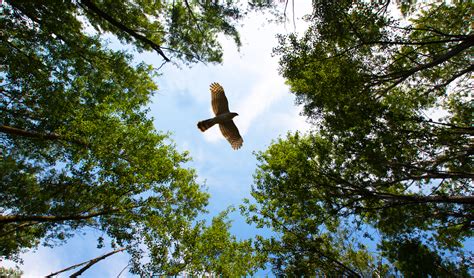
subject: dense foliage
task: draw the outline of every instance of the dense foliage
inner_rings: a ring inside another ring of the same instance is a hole
[[[103,45],[100,35],[108,32],[142,50],[153,50],[165,60],[174,57],[187,61],[219,62],[222,54],[216,36],[220,33],[228,34],[239,44],[238,34],[231,23],[241,15],[230,1],[221,4],[180,1],[44,1],[9,1],[4,5],[1,19],[0,128],[1,151],[0,156],[0,258],[18,260],[21,252],[42,244],[50,246],[61,243],[80,231],[98,230],[98,246],[103,247],[104,238],[110,238],[113,247],[124,247],[131,256],[131,272],[142,275],[159,274],[176,275],[179,271],[247,274],[257,267],[259,260],[254,260],[250,241],[238,241],[228,233],[228,224],[221,215],[209,227],[195,219],[204,210],[209,196],[196,181],[196,173],[182,165],[189,160],[187,153],[178,153],[167,134],[155,130],[145,108],[157,87],[152,79],[155,73],[151,66],[132,62],[132,56],[122,51],[110,50]],[[219,251],[211,244],[195,247],[210,238],[218,239]]]
[[[472,116],[474,111],[471,102],[474,36],[469,21],[474,10],[472,2],[457,2],[451,5],[440,3],[430,4],[410,14],[410,18],[395,19],[388,14],[388,1],[367,3],[359,1],[315,1],[314,12],[308,19],[311,25],[303,36],[282,36],[275,53],[280,56],[281,72],[308,118],[314,125],[314,130],[307,135],[291,134],[257,155],[260,162],[253,191],[257,204],[249,204],[246,209],[250,221],[270,227],[282,236],[263,241],[264,249],[271,253],[275,273],[286,274],[299,273],[309,275],[319,273],[360,276],[376,273],[380,275],[397,272],[409,277],[444,276],[468,276],[472,268],[472,253],[462,245],[473,236],[473,135]],[[378,245],[368,253],[366,245],[372,241]]]
[[[245,10],[232,1],[135,1],[93,1],[89,0],[73,1],[59,1],[43,0],[34,2],[28,1],[8,1],[3,7],[5,16],[2,20],[2,24],[6,29],[2,28],[5,38],[21,34],[19,32],[11,33],[12,27],[17,27],[24,31],[25,27],[35,33],[42,33],[51,40],[73,48],[75,54],[88,47],[87,39],[91,33],[103,34],[107,33],[115,35],[120,41],[134,45],[139,51],[148,50],[154,51],[166,61],[176,57],[185,62],[220,62],[222,57],[222,50],[217,38],[219,33],[230,37],[240,46],[240,40],[234,24],[245,14]],[[12,47],[16,46],[22,49],[17,41]]]

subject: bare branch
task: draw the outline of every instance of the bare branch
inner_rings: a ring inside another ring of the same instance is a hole
[[[91,260],[82,268],[78,271],[72,274],[70,277],[77,277],[98,262],[112,255],[125,250],[127,248],[122,248],[111,252],[104,255]]]
[[[45,277],[52,277],[59,274],[73,269],[83,265],[88,264],[82,268],[77,272],[73,273],[70,277],[76,277],[83,273],[86,270],[96,263],[110,256],[123,251],[127,249],[125,248],[122,248],[115,250],[103,255],[87,261],[77,264],[71,266],[48,275]]]

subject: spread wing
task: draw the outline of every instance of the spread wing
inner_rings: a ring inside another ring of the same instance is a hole
[[[216,116],[223,113],[228,113],[229,111],[228,105],[228,101],[225,95],[224,89],[223,88],[220,84],[216,83],[212,83],[210,86],[211,97],[213,112],[214,112]]]
[[[243,140],[240,134],[239,133],[238,129],[233,121],[229,121],[222,124],[219,124],[220,129],[223,135],[228,141],[231,145],[233,149],[238,149],[242,146],[243,142]]]

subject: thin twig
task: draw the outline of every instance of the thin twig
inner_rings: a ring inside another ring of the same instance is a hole
[[[295,15],[294,0],[292,0],[292,12],[293,20],[294,30],[296,31]]]
[[[128,264],[121,270],[117,276],[117,278],[119,278],[122,273],[130,266],[130,263]]]

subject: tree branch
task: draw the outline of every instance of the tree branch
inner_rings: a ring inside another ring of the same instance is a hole
[[[54,215],[0,215],[0,223],[4,224],[8,223],[21,222],[28,222],[32,221],[39,222],[58,222],[72,220],[83,220],[93,218],[99,216],[111,214],[120,210],[116,209],[111,209],[109,210],[101,211],[85,214],[80,214],[60,216]]]
[[[11,135],[31,138],[45,140],[51,140],[53,141],[58,140],[70,142],[86,147],[87,147],[91,146],[89,144],[83,141],[75,139],[70,139],[60,135],[56,133],[42,133],[34,131],[30,131],[13,127],[4,125],[0,125],[0,132],[5,133]]]
[[[450,78],[443,83],[435,85],[432,90],[427,91],[426,95],[434,90],[445,87],[458,78],[467,73],[474,71],[474,64],[472,65],[471,65],[467,68],[463,70],[458,72],[455,74]]]
[[[434,44],[446,43],[451,42],[455,42],[464,41],[464,39],[462,38],[458,38],[454,39],[439,40],[431,41],[422,41],[418,42],[402,41],[364,41],[363,45],[368,44],[377,44],[396,45],[421,45],[419,46]]]
[[[466,204],[474,204],[474,196],[444,196],[436,195],[432,196],[412,195],[402,195],[376,191],[374,190],[370,190],[363,186],[358,186],[342,178],[335,175],[327,174],[323,174],[337,183],[342,183],[350,188],[341,188],[344,190],[370,198],[374,199],[389,200],[399,201],[409,203],[443,203]],[[427,178],[424,175],[423,178]]]
[[[137,40],[140,41],[154,49],[159,55],[163,57],[164,60],[169,62],[170,60],[163,52],[160,46],[144,36],[136,32],[123,24],[102,10],[97,6],[89,0],[79,0],[79,4],[84,7],[84,6],[101,18],[105,20],[120,30],[128,34]]]
[[[205,35],[199,24],[199,23],[192,10],[192,9],[189,4],[187,0],[184,0],[185,5],[193,20],[195,21],[197,29],[200,31],[203,36]]]
[[[96,263],[112,255],[125,250],[127,248],[122,248],[117,250],[116,250],[102,256],[96,258],[89,261],[89,263],[78,271],[72,274],[70,277],[77,277],[80,275]]]
[[[15,226],[11,229],[5,232],[0,234],[0,238],[6,236],[10,234],[10,233],[17,232],[26,227],[32,226],[37,224],[40,222],[27,222],[17,225],[13,225]]]
[[[20,136],[39,139],[53,140],[57,140],[61,139],[61,136],[55,133],[52,133],[46,134],[33,131],[29,131],[8,126],[2,125],[0,127],[0,132],[6,133],[12,135]]]
[[[379,193],[378,195],[381,199],[390,200],[404,201],[410,203],[412,202],[417,203],[445,203],[466,204],[474,204],[474,196],[442,196],[438,195],[430,196],[408,195],[399,195]]]
[[[110,256],[123,251],[127,249],[125,248],[122,248],[115,250],[103,255],[87,261],[77,264],[71,266],[48,275],[45,277],[52,277],[59,274],[70,270],[76,268],[85,264],[88,264],[82,268],[78,271],[72,274],[70,277],[77,277],[84,272],[93,265],[101,260],[102,260]]]
[[[342,262],[341,262],[320,250],[314,247],[310,249],[315,253],[319,254],[321,257],[326,259],[332,263],[340,267],[348,272],[355,277],[361,277],[361,276],[349,267],[347,266]],[[260,211],[260,214],[271,219],[273,222],[280,226],[285,230],[290,233],[294,235],[298,238],[305,241],[307,240],[306,238],[301,236],[300,234],[305,234],[305,232],[300,230],[300,228],[296,226],[295,228],[301,231],[299,232],[301,233],[296,233],[296,232],[289,228],[284,224],[273,216],[274,215],[263,213],[265,212]]]
[[[379,78],[387,78],[397,80],[391,85],[385,89],[386,92],[397,86],[409,77],[415,73],[438,65],[446,61],[474,45],[474,35],[469,35],[465,40],[454,47],[449,51],[437,57],[432,61],[428,63],[417,66],[408,70],[397,72],[392,73],[382,76],[377,77]]]
[[[394,29],[398,29],[411,32],[414,31],[426,31],[430,32],[447,37],[461,38],[465,38],[469,35],[459,34],[450,34],[442,32],[439,30],[432,27],[420,28],[410,27],[392,26],[388,26]]]

